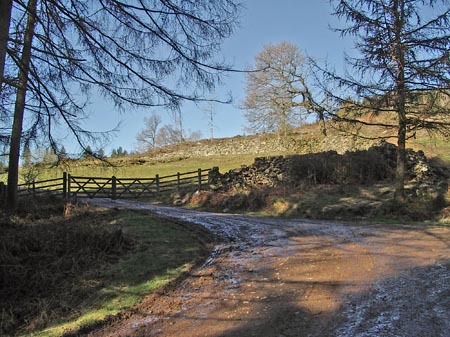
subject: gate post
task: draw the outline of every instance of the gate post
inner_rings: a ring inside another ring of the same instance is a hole
[[[62,181],[63,186],[63,198],[66,199],[67,199],[67,173],[65,172],[63,172],[63,178],[62,176],[63,182]]]
[[[72,179],[70,174],[67,174],[67,199],[70,200],[71,198],[71,179]]]
[[[180,191],[180,172],[177,172],[177,191]]]
[[[0,202],[6,202],[6,186],[4,182],[0,182]]]
[[[156,186],[156,193],[159,194],[160,192],[160,183],[159,174],[156,174],[155,178]]]
[[[202,186],[202,171],[200,167],[198,170],[198,189],[201,190]]]
[[[114,176],[112,176],[112,194],[111,198],[112,200],[116,200],[117,196],[116,191],[116,177]]]

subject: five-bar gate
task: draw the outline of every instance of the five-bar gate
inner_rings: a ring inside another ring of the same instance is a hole
[[[79,197],[96,198],[109,198],[113,199],[124,198],[129,198],[152,197],[162,193],[181,191],[201,190],[207,188],[209,184],[209,174],[212,169],[199,169],[194,171],[164,176],[157,176],[149,178],[120,178],[115,176],[109,177],[97,177],[75,176],[66,173],[60,178],[42,181],[35,181],[28,183],[19,185],[19,196],[46,194],[61,195],[65,198],[75,198]],[[5,196],[5,185],[0,183],[0,199]]]

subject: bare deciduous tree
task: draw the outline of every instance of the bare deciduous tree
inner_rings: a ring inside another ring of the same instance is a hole
[[[214,134],[215,124],[214,120],[216,113],[215,109],[214,108],[213,102],[209,102],[204,106],[203,110],[206,115],[208,120],[208,124],[210,137],[210,140],[211,142],[214,138]]]
[[[2,7],[8,8],[8,0],[2,0],[1,5],[2,10],[0,24],[0,69],[4,69],[2,80],[2,121],[7,122],[14,120],[13,125],[2,126],[1,131],[9,142],[8,206],[12,210],[16,207],[19,154],[22,140],[40,137],[46,139],[50,147],[57,149],[57,140],[54,133],[55,126],[66,127],[84,149],[87,143],[93,143],[93,134],[82,127],[81,120],[85,116],[87,99],[94,89],[113,101],[120,109],[130,105],[145,107],[161,106],[176,109],[183,100],[202,101],[205,92],[213,88],[222,73],[230,68],[221,62],[215,62],[215,55],[220,49],[221,42],[233,32],[240,7],[234,0],[163,1],[157,0],[140,1],[42,0],[13,0],[10,23]],[[2,60],[6,33],[6,59]]]
[[[253,132],[277,132],[285,135],[290,128],[299,126],[309,114],[315,111],[315,106],[307,83],[306,58],[300,51],[298,47],[288,42],[282,42],[276,45],[267,45],[256,57],[256,69],[261,69],[261,71],[247,73],[247,94],[243,106],[246,111],[244,115],[249,125],[248,129]]]
[[[354,36],[359,55],[355,57],[347,56],[346,61],[352,71],[343,76],[324,69],[325,77],[322,83],[329,102],[334,103],[334,109],[327,109],[327,115],[336,121],[382,127],[393,131],[398,145],[395,198],[400,201],[404,199],[404,190],[406,166],[406,140],[421,129],[450,136],[450,8],[448,0],[330,0],[334,5],[334,14],[346,22],[347,26],[336,30],[344,36]],[[388,119],[373,123],[365,119],[357,118],[369,111],[377,115],[395,115],[396,119],[391,123]],[[335,84],[331,89],[329,83]]]
[[[157,147],[162,147],[164,146],[176,144],[184,140],[181,133],[179,129],[169,124],[167,124],[162,127],[158,131],[156,139],[156,143]]]
[[[139,132],[136,138],[139,145],[142,149],[146,150],[155,148],[156,146],[157,133],[158,133],[160,125],[162,121],[161,117],[157,114],[153,112],[149,117],[144,117],[144,123],[145,125],[143,131]]]
[[[189,130],[189,133],[187,139],[189,141],[198,141],[202,139],[203,135],[201,131],[200,130],[192,131]]]

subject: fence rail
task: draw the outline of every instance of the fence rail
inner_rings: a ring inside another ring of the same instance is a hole
[[[31,195],[54,194],[65,194],[66,188],[67,179],[67,175],[63,173],[63,177],[61,178],[52,179],[40,181],[33,181],[28,183],[20,184],[18,186],[18,196]]]
[[[61,195],[65,198],[85,197],[90,198],[109,198],[113,199],[124,198],[128,198],[151,197],[163,193],[187,190],[203,189],[208,186],[210,169],[199,169],[195,171],[180,173],[164,176],[157,175],[151,178],[121,178],[113,176],[111,177],[95,177],[73,176],[64,172],[62,178],[51,179],[42,181],[36,181],[18,185],[18,196],[25,196],[47,194]],[[5,197],[5,185],[0,183],[0,198]]]

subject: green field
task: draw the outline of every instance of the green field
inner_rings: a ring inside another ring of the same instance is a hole
[[[410,144],[415,148],[423,150],[428,158],[434,157],[438,157],[445,161],[450,162],[450,139],[440,138],[435,137],[433,138],[427,137],[424,137],[413,140]]]
[[[105,177],[115,176],[119,178],[152,178],[157,174],[161,176],[193,171],[200,169],[208,169],[214,167],[219,167],[221,173],[246,165],[252,164],[255,157],[292,154],[292,152],[287,152],[281,148],[277,151],[269,150],[264,153],[256,153],[253,148],[244,148],[244,154],[220,154],[203,156],[191,155],[189,151],[191,147],[200,146],[206,149],[209,145],[217,147],[226,144],[238,144],[247,137],[239,136],[233,138],[213,140],[213,142],[205,141],[195,143],[184,143],[166,148],[158,149],[154,152],[145,153],[119,158],[108,158],[106,162],[90,159],[86,160],[67,160],[55,167],[33,166],[33,172],[31,176],[29,170],[22,168],[19,175],[20,182],[26,182],[32,175],[36,181],[62,177],[64,171],[74,176]],[[450,140],[442,137],[429,137],[426,133],[422,132],[415,138],[408,139],[407,146],[416,150],[423,150],[429,158],[437,157],[450,163]],[[327,140],[323,138],[320,128],[313,123],[298,129],[289,136],[291,140],[309,143],[308,152],[321,152],[318,147],[322,142]],[[337,130],[329,129],[329,140],[332,140],[329,150],[335,150],[341,153],[351,149],[346,149],[345,135],[337,132]],[[374,138],[376,130],[367,128],[364,135]],[[275,138],[275,134],[262,135],[263,142]],[[0,181],[6,182],[6,173],[0,176]],[[209,149],[206,153],[215,153]],[[394,139],[390,140],[395,143]]]
[[[184,158],[161,162],[151,161],[136,165],[136,159],[129,158],[125,157],[123,162],[119,163],[113,159],[110,164],[105,162],[90,160],[68,163],[55,167],[38,167],[34,169],[36,172],[36,181],[49,179],[62,178],[63,171],[75,176],[104,177],[115,176],[121,178],[150,178],[156,175],[163,176],[186,172],[195,171],[200,168],[207,169],[214,167],[218,167],[222,173],[232,169],[241,167],[243,165],[249,165],[253,163],[255,157],[262,155],[250,154],[222,156],[218,155],[205,157],[200,157]],[[20,182],[25,182],[26,173],[26,169],[21,169],[19,176]],[[6,182],[7,178],[6,174],[0,175],[0,181]],[[278,155],[273,153],[267,153],[266,155]]]

